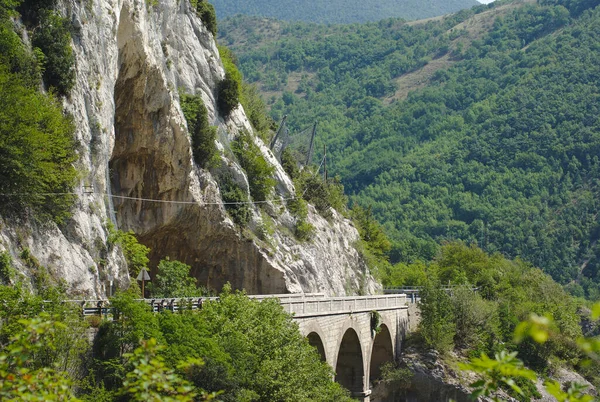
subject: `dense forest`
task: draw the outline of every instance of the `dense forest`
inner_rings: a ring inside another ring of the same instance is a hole
[[[462,11],[442,19],[415,24],[393,19],[368,24],[327,26],[299,23],[288,23],[239,17],[222,23],[220,39],[235,50],[243,74],[261,90],[276,121],[286,114],[289,128],[299,131],[319,121],[318,148],[327,143],[329,173],[339,176],[352,202],[371,209],[394,243],[389,254],[393,263],[432,259],[443,241],[460,240],[481,246],[484,250],[521,258],[545,270],[576,295],[600,299],[599,190],[599,155],[600,12],[597,1],[546,0],[537,3],[503,1]]]
[[[254,0],[247,1],[214,0],[212,2],[220,19],[237,15],[246,15],[268,17],[289,21],[300,21],[322,23],[360,23],[379,20],[392,17],[400,17],[408,20],[426,18],[447,14],[479,4],[476,0],[427,0],[423,1],[413,0],[396,1],[392,0],[370,0],[366,1],[352,0]]]

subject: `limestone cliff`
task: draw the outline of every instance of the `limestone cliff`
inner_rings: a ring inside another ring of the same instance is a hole
[[[242,231],[231,220],[224,209],[216,180],[211,172],[197,167],[193,162],[190,140],[179,102],[178,90],[202,96],[213,125],[219,126],[219,148],[224,151],[240,131],[253,129],[240,106],[225,120],[216,112],[215,85],[224,78],[224,72],[214,38],[193,11],[188,0],[160,0],[156,3],[142,0],[100,0],[80,2],[72,0],[61,4],[61,12],[72,20],[74,26],[73,45],[76,56],[77,81],[65,107],[74,117],[77,127],[80,179],[77,188],[79,195],[72,219],[63,228],[49,227],[39,228],[25,223],[5,222],[1,231],[2,247],[9,248],[19,265],[18,250],[26,248],[56,276],[66,278],[72,292],[92,296],[104,296],[109,276],[123,283],[129,281],[120,251],[107,245],[106,223],[112,220],[122,230],[133,230],[142,242],[151,248],[151,267],[165,256],[188,263],[201,284],[217,288],[227,281],[252,293],[321,292],[338,295],[360,291],[371,293],[378,289],[353,245],[359,234],[348,220],[336,214],[329,222],[309,207],[309,221],[317,230],[310,242],[298,242],[292,235],[294,220],[282,200],[294,194],[293,184],[265,145],[256,139],[266,159],[276,167],[277,194],[259,210],[255,206],[249,229]],[[222,168],[247,184],[244,171],[228,152],[222,152]],[[261,231],[268,219],[273,231]]]

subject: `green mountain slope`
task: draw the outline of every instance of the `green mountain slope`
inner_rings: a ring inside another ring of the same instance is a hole
[[[489,7],[481,6],[438,21],[412,25],[393,20],[359,26],[320,27],[311,25],[264,22],[277,34],[262,42],[259,36],[245,35],[243,48],[234,46],[246,77],[257,82],[270,102],[274,119],[286,113],[292,129],[300,130],[319,120],[319,141],[328,145],[330,171],[340,175],[353,201],[372,208],[396,243],[391,256],[397,262],[432,257],[443,240],[460,239],[514,257],[518,256],[542,268],[576,293],[599,299],[600,266],[599,223],[600,201],[600,119],[600,12],[597,1],[546,1],[542,4],[502,3]],[[227,27],[221,26],[227,40],[236,40]]]
[[[216,10],[218,18],[224,18],[240,14],[275,18],[290,21],[300,21],[322,23],[349,23],[375,21],[392,17],[398,17],[406,19],[416,19],[427,18],[452,13],[462,9],[472,7],[479,4],[476,0],[375,0],[368,1],[348,0],[211,0]]]

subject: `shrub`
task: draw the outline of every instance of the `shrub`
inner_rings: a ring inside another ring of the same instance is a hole
[[[0,284],[5,282],[5,284],[9,283],[11,279],[14,274],[14,271],[12,265],[12,258],[8,252],[5,251],[0,253]]]
[[[273,190],[276,183],[275,179],[272,177],[274,172],[275,168],[268,163],[263,156],[259,147],[254,142],[252,135],[247,132],[242,132],[236,140],[232,144],[232,149],[235,155],[238,159],[242,168],[246,171],[249,182],[251,195],[255,201],[262,201],[267,200]]]
[[[192,144],[192,150],[195,163],[204,168],[216,167],[219,162],[219,155],[216,143],[216,136],[217,132],[216,127],[209,125],[208,112],[200,96],[180,94],[181,107],[187,122]]]
[[[218,181],[222,199],[225,204],[225,208],[235,223],[241,226],[246,226],[250,219],[250,208],[246,194],[233,179],[231,176],[224,176]]]
[[[236,66],[234,57],[230,50],[223,46],[219,46],[218,48],[225,71],[225,77],[217,86],[217,106],[220,114],[225,117],[228,117],[232,110],[235,109],[240,102],[240,96],[242,92],[242,75]]]
[[[267,143],[271,138],[271,130],[275,128],[275,123],[272,118],[268,115],[267,108],[256,85],[246,83],[245,81],[242,81],[242,91],[240,101],[250,122],[255,130],[264,142]]]
[[[311,239],[315,231],[315,227],[311,224],[304,220],[297,220],[295,230],[295,235],[299,240],[303,241],[307,241]]]
[[[240,92],[238,83],[234,80],[229,72],[226,72],[225,79],[219,82],[217,89],[218,89],[217,104],[220,114],[225,117],[228,117],[232,111],[236,108],[239,103]]]
[[[43,54],[43,78],[45,83],[50,89],[54,88],[58,94],[65,96],[70,92],[75,82],[75,57],[70,45],[71,37],[69,30],[69,23],[67,19],[62,17],[54,11],[45,10],[40,13],[40,19],[39,26],[34,32],[32,36],[32,45],[40,49]]]
[[[195,9],[201,20],[205,26],[215,37],[217,33],[217,21],[214,6],[205,0],[191,0],[192,7]]]
[[[133,231],[124,232],[120,230],[115,229],[113,225],[109,223],[108,228],[109,233],[108,240],[109,243],[120,245],[123,251],[128,267],[130,276],[134,278],[138,275],[142,268],[146,268],[149,261],[148,255],[151,250],[143,244],[139,243]]]
[[[339,177],[323,181],[320,176],[316,175],[309,169],[304,169],[298,176],[295,182],[304,199],[313,204],[322,216],[328,219],[332,217],[331,207],[341,213],[346,211],[347,198],[344,194],[344,188],[340,181]],[[286,156],[286,164],[288,165],[292,162]]]

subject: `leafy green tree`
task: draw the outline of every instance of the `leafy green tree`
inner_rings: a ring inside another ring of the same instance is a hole
[[[456,334],[456,324],[451,297],[437,284],[428,283],[420,292],[421,300],[420,307],[422,319],[419,326],[419,333],[422,337],[426,346],[444,353],[450,351],[454,346],[454,338]]]
[[[45,354],[47,349],[54,350],[57,345],[56,330],[65,328],[63,324],[48,320],[48,317],[18,320],[21,327],[0,350],[0,399],[7,401],[78,401],[73,392],[73,385],[69,378],[68,374],[64,372],[56,365],[44,365],[40,364],[39,354]]]
[[[197,393],[192,385],[177,374],[174,369],[167,367],[162,357],[158,354],[162,348],[157,344],[156,339],[152,338],[143,342],[141,346],[124,356],[128,360],[128,364],[132,366],[125,379],[120,393],[128,397],[128,400],[141,402],[145,401],[156,402],[191,402],[196,400]],[[181,370],[188,370],[195,365],[201,365],[202,361],[198,359],[190,359],[177,367]]]
[[[167,258],[160,261],[157,272],[155,276],[152,288],[152,293],[153,297],[167,297],[174,298],[200,296],[204,292],[196,286],[196,279],[189,276],[191,266],[174,260],[172,261]]]
[[[42,10],[39,16],[39,25],[34,31],[32,38],[32,45],[40,49],[43,54],[43,61],[42,65],[43,77],[45,83],[51,90],[55,89],[59,95],[67,96],[74,85],[75,81],[75,56],[70,45],[71,37],[69,30],[69,21],[54,11],[50,10]]]
[[[28,210],[33,210],[36,216],[42,220],[52,219],[60,224],[70,216],[70,208],[74,198],[71,193],[76,174],[73,164],[76,159],[73,134],[74,128],[71,119],[63,114],[59,102],[51,96],[43,95],[33,89],[27,88],[18,76],[8,73],[4,66],[0,66],[0,119],[3,123],[0,127],[0,188],[2,203],[2,209],[5,214],[23,214]]]

